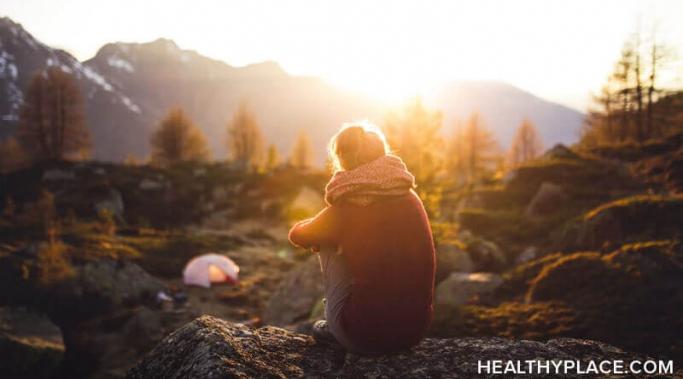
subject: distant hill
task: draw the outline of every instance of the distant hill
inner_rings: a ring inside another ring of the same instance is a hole
[[[584,115],[574,109],[555,103],[544,100],[530,93],[506,83],[490,81],[462,81],[450,83],[437,92],[435,106],[444,111],[444,125],[446,129],[451,130],[458,119],[465,119],[472,111],[478,111],[487,125],[497,136],[501,145],[507,146],[511,143],[517,128],[525,118],[531,120],[538,129],[546,147],[550,147],[557,143],[571,144],[578,140],[578,134]]]
[[[276,62],[264,62],[241,67],[236,67],[178,47],[172,40],[160,39],[147,43],[112,43],[104,45],[91,60],[80,62],[66,52],[46,46],[9,18],[1,18],[0,24],[0,136],[10,135],[15,129],[24,88],[35,71],[56,65],[74,74],[80,84],[86,103],[87,122],[92,131],[96,158],[104,160],[121,160],[130,154],[142,157],[148,155],[148,139],[160,119],[170,107],[181,106],[208,136],[216,158],[225,157],[225,132],[227,123],[241,101],[246,101],[257,115],[268,140],[276,144],[283,155],[287,155],[300,128],[310,132],[318,160],[322,162],[326,141],[342,122],[358,119],[369,119],[381,124],[386,112],[380,104],[367,97],[337,88],[318,78],[288,75]],[[557,142],[571,142],[575,140],[583,114],[563,106],[543,100],[509,85],[493,82],[460,82],[451,84],[439,94],[435,105],[444,111],[445,119],[444,130],[450,130],[456,117],[465,117],[473,110],[479,110],[488,124],[499,136],[503,145],[507,145],[515,128],[525,116],[536,123],[547,145]]]

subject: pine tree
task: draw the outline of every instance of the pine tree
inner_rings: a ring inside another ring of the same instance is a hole
[[[25,93],[24,100],[20,113],[19,129],[17,135],[18,140],[32,159],[40,160],[57,160],[83,154],[90,149],[90,134],[85,125],[83,103],[79,88],[71,74],[67,73],[56,67],[52,67],[35,75],[32,79]]]
[[[244,170],[257,169],[263,164],[264,156],[264,139],[262,133],[255,116],[248,108],[246,103],[242,102],[237,110],[228,126],[228,135],[227,144],[231,160],[239,167]]]
[[[207,145],[206,139],[202,131],[197,127],[191,121],[180,108],[170,109],[167,115],[161,122],[159,127],[156,132],[152,135],[151,142],[152,151],[151,156],[151,162],[160,166],[167,166],[188,161],[206,161],[210,159],[210,152]]]

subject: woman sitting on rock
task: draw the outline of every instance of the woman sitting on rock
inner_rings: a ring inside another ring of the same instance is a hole
[[[299,222],[290,230],[289,237],[292,244],[319,252],[325,292],[325,319],[314,323],[314,335],[318,338],[333,338],[351,352],[369,355],[389,353],[407,349],[417,344],[424,335],[431,321],[435,263],[434,248],[429,221],[422,203],[414,190],[414,178],[399,157],[390,154],[384,135],[374,126],[367,124],[345,125],[330,141],[329,153],[336,172],[326,187],[325,200],[328,206],[313,218]]]

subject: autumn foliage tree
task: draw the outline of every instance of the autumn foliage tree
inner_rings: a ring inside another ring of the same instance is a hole
[[[394,154],[400,156],[416,179],[417,186],[416,190],[422,199],[428,212],[431,217],[438,217],[440,210],[440,203],[443,191],[443,183],[440,177],[443,171],[443,151],[444,142],[440,132],[442,125],[442,112],[427,108],[418,97],[416,98],[399,111],[388,116],[384,124],[384,129],[387,140]]]
[[[264,138],[255,115],[248,109],[247,105],[243,101],[240,105],[237,111],[228,125],[227,138],[228,151],[231,159],[237,166],[245,170],[253,169],[257,169],[263,164],[264,156]]]
[[[667,92],[660,87],[659,78],[664,64],[670,56],[667,47],[659,43],[654,32],[650,39],[644,39],[639,30],[625,42],[612,72],[598,94],[594,96],[593,106],[589,110],[581,135],[581,146],[590,146],[603,143],[623,142],[630,141],[642,143],[651,138],[661,137],[666,132],[665,128],[669,126],[665,116],[669,113],[666,100],[660,103],[659,100],[667,97]]]
[[[205,161],[210,159],[210,154],[204,134],[184,113],[179,107],[171,110],[161,122],[158,128],[152,136],[151,141],[151,162],[161,166],[168,166],[182,162],[193,161]]]
[[[441,151],[443,147],[443,139],[440,134],[442,123],[442,112],[426,108],[420,99],[416,98],[399,112],[390,115],[385,122],[384,129],[389,144],[395,153],[401,157],[415,177],[419,186],[427,186],[435,181],[442,167],[443,159]]]
[[[519,127],[516,133],[508,154],[508,161],[511,166],[517,166],[534,158],[535,158],[541,154],[543,147],[541,139],[535,126],[526,118]]]
[[[56,67],[52,67],[35,75],[32,79],[25,93],[24,100],[20,113],[19,128],[17,134],[17,139],[31,158],[37,160],[57,160],[79,155],[83,156],[89,151],[91,144],[89,131],[85,125],[83,102],[78,85],[72,75]]]
[[[271,171],[275,169],[280,163],[280,154],[277,148],[274,144],[270,144],[267,150],[266,157],[265,168],[267,171]]]
[[[469,118],[465,123],[459,122],[451,139],[448,149],[448,161],[449,170],[453,176],[465,183],[473,183],[495,170],[496,166],[499,164],[501,155],[499,145],[494,136],[486,127],[478,113],[471,113]]]
[[[300,131],[300,132],[295,142],[290,158],[290,165],[296,168],[303,169],[310,168],[313,163],[313,151],[309,135],[304,131]]]
[[[7,173],[19,169],[27,163],[27,159],[25,151],[15,137],[10,137],[1,142],[0,143],[0,173]]]

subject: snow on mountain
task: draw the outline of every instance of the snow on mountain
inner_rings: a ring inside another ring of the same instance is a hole
[[[34,38],[18,24],[7,18],[0,18],[0,137],[11,134],[16,128],[23,91],[34,74],[53,65],[73,74],[79,82],[86,105],[86,120],[93,135],[95,158],[105,160],[121,160],[131,154],[141,157],[149,155],[149,137],[170,107],[181,106],[205,133],[216,158],[221,159],[226,155],[226,125],[241,102],[245,100],[255,113],[267,139],[278,147],[282,154],[288,154],[300,129],[309,132],[319,162],[323,162],[327,140],[342,122],[363,118],[382,123],[387,109],[372,99],[334,87],[317,78],[288,75],[276,62],[270,61],[237,67],[179,47],[171,40],[161,38],[147,43],[110,43],[103,46],[93,58],[81,63],[67,52],[49,47]],[[536,125],[548,146],[557,142],[571,143],[576,139],[583,115],[569,108],[544,100],[517,88],[498,82],[458,82],[449,84],[439,93],[433,106],[443,111],[445,132],[451,129],[456,119],[466,118],[472,111],[478,111],[506,147],[522,118],[530,118]]]

